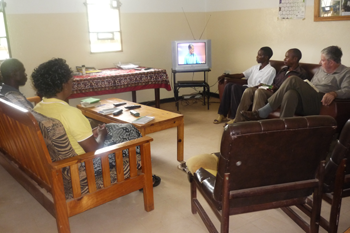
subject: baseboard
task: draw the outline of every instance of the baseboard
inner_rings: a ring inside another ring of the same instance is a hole
[[[174,97],[172,97],[170,98],[160,99],[160,104],[168,103],[173,102],[175,102]],[[147,101],[145,102],[141,102],[139,103],[145,105],[150,106],[155,106],[155,101]],[[219,94],[217,93],[213,93],[211,92],[209,93],[210,97],[219,98]]]

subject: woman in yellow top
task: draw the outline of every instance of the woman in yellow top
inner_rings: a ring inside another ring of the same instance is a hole
[[[88,120],[81,112],[80,110],[67,104],[68,99],[72,92],[72,86],[73,80],[72,71],[63,58],[55,58],[44,63],[37,67],[32,74],[32,79],[33,85],[36,89],[39,96],[43,96],[43,100],[34,107],[34,110],[48,117],[57,119],[62,123],[64,127],[70,142],[73,148],[78,155],[93,151],[103,147],[127,141],[141,137],[140,132],[131,124],[104,124],[92,129]],[[102,173],[100,160],[94,160],[95,175]],[[160,184],[160,177],[153,175],[154,187]],[[115,156],[109,155],[110,165],[115,167]],[[123,150],[123,156],[127,156],[127,150]],[[136,152],[139,153],[139,147]]]

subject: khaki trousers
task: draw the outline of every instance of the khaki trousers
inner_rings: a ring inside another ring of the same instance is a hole
[[[268,98],[272,96],[273,92],[267,90],[261,89],[256,88],[258,87],[250,87],[245,90],[243,94],[239,105],[237,109],[235,120],[235,122],[241,122],[246,120],[241,116],[240,112],[244,110],[249,110],[249,109],[252,104],[252,111],[255,111],[261,108],[266,105]]]
[[[280,117],[283,118],[288,117],[292,117],[296,114],[301,115],[317,115],[320,113],[321,105],[321,101],[324,93],[319,93],[315,91],[312,87],[297,76],[292,76],[285,80],[279,89],[268,99],[268,103],[269,103],[273,111],[280,107]]]

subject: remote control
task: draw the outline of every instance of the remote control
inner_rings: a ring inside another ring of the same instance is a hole
[[[113,112],[114,117],[115,116],[119,115],[123,113],[123,110],[118,108],[117,109],[117,110]]]
[[[125,103],[127,102],[121,102],[117,103],[113,103],[114,106],[117,107],[123,105],[127,104]]]
[[[141,105],[132,105],[128,106],[123,107],[130,110],[134,109],[139,108],[141,108]]]
[[[130,110],[131,115],[136,116],[134,117],[139,117],[140,115],[140,113],[134,110]]]
[[[147,67],[149,68],[144,68],[144,70],[149,70],[153,68]]]
[[[108,108],[110,109],[105,109],[98,112],[99,113],[105,115],[111,114],[112,113],[116,110],[118,109],[116,108]]]

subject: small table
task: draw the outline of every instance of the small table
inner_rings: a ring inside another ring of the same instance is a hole
[[[130,123],[138,118],[129,113],[129,110],[125,109],[124,106],[133,105],[141,105],[141,108],[135,109],[135,111],[139,112],[141,117],[146,115],[155,117],[155,119],[143,125],[135,124],[133,125],[139,129],[142,135],[144,136],[148,134],[175,127],[177,127],[177,160],[181,163],[184,159],[184,119],[182,114],[175,113],[152,107],[116,98],[109,98],[101,101],[101,105],[93,108],[85,108],[80,105],[77,105],[77,108],[81,110],[84,115],[93,119],[106,123]],[[118,116],[113,116],[113,114],[103,115],[98,112],[104,109],[113,108],[113,104],[118,102],[125,102],[128,104],[118,107],[123,109],[123,113]]]
[[[135,69],[126,70],[114,68],[107,69],[103,69],[98,73],[90,73],[90,74],[74,76],[72,94],[69,98],[76,98],[85,97],[108,94],[127,92],[132,91],[132,101],[136,103],[136,90],[155,89],[155,105],[158,109],[160,106],[160,88],[164,88],[170,92],[171,88],[166,71],[167,70],[162,69],[140,70],[133,70]]]
[[[199,70],[191,71],[180,71],[172,69],[172,73],[174,86],[173,91],[174,89],[174,96],[176,104],[177,110],[178,112],[179,110],[179,100],[178,93],[180,88],[193,87],[203,87],[203,99],[204,97],[203,105],[205,105],[205,95],[207,95],[207,99],[208,109],[209,111],[209,109],[210,88],[206,80],[207,73],[211,71],[210,69]],[[176,73],[189,73],[191,72],[204,72],[204,77],[203,81],[189,80],[176,82]]]

